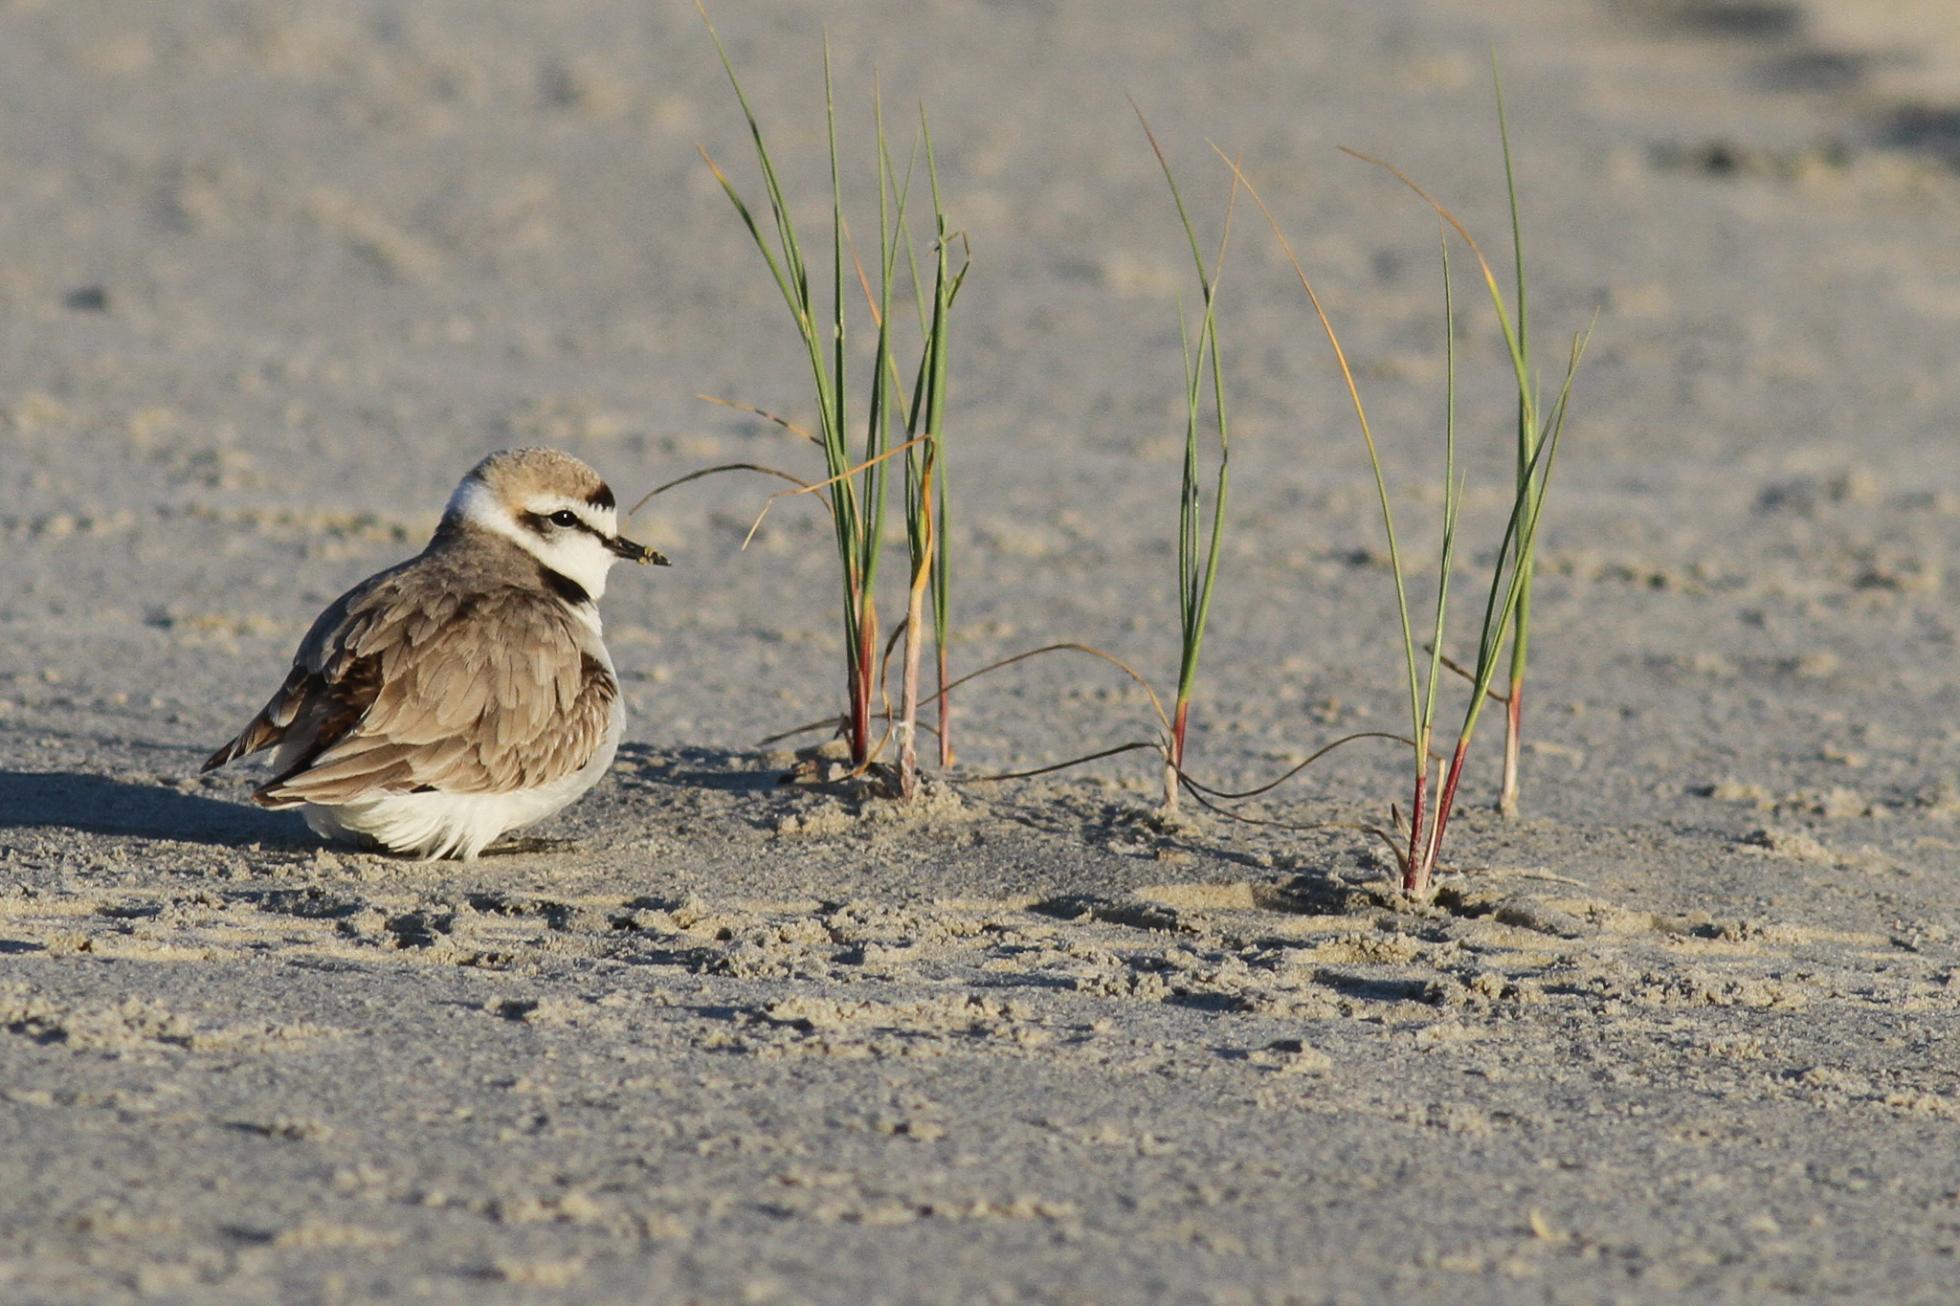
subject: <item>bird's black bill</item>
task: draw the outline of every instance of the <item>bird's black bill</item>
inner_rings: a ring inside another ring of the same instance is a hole
[[[651,564],[665,566],[670,565],[669,559],[658,551],[620,536],[615,536],[606,541],[608,548],[619,557],[642,564]]]

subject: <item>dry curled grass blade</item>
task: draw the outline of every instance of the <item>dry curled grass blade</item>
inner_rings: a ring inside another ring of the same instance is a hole
[[[950,691],[987,674],[1048,653],[1070,651],[1092,656],[1115,667],[1144,690],[1159,722],[1167,732],[1170,728],[1170,719],[1158,694],[1147,678],[1123,660],[1097,647],[1078,642],[1058,642],[1015,654],[967,673],[946,685],[945,690]]]
[[[708,394],[701,393],[694,396],[699,400],[756,416],[772,423],[799,437],[819,445],[823,442],[806,428],[787,418],[754,405]]]
[[[768,465],[744,462],[717,465],[697,470],[664,483],[647,492],[627,511],[626,516],[630,518],[655,497],[688,483],[721,473],[744,471],[766,475],[789,482],[799,488],[786,493],[801,493],[818,488],[793,475]],[[824,507],[828,511],[830,506],[826,503]]]
[[[1395,841],[1378,826],[1349,821],[1316,821],[1296,822],[1264,817],[1253,817],[1220,805],[1206,797],[1204,793],[1190,784],[1187,777],[1180,776],[1186,791],[1201,807],[1216,815],[1237,823],[1292,832],[1340,830],[1369,834],[1381,839],[1397,856],[1399,865],[1399,853]]]
[[[1477,679],[1475,672],[1449,656],[1443,655],[1439,658],[1441,666],[1474,686]],[[1489,699],[1500,704],[1508,704],[1509,696],[1492,685],[1486,689],[1486,694]]]
[[[840,736],[848,726],[848,719],[840,714],[826,717],[778,732],[761,739],[756,746],[762,748],[786,741],[797,736],[828,728],[835,728]]]
[[[1326,755],[1349,743],[1367,739],[1380,739],[1395,742],[1405,746],[1413,746],[1414,741],[1406,736],[1384,731],[1367,731],[1355,733],[1339,738],[1324,746],[1274,780],[1247,791],[1233,792],[1223,791],[1201,784],[1180,770],[1180,779],[1187,789],[1197,791],[1217,800],[1238,801],[1259,797],[1276,789]]]
[[[1065,761],[1025,770],[963,778],[970,783],[991,783],[1035,777],[1068,769],[1111,757],[1139,751],[1162,751],[1162,745],[1153,741],[1133,741]]]
[[[742,548],[746,549],[776,501],[783,498],[800,496],[829,488],[906,451],[926,438],[919,437],[888,449],[873,457],[848,468],[821,482],[807,483],[798,482],[797,488],[777,492],[769,496],[744,538]],[[785,477],[793,481],[795,477]]]

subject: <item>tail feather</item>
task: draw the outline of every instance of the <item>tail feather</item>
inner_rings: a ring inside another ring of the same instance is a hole
[[[284,740],[294,721],[304,697],[309,673],[296,665],[280,689],[237,736],[206,759],[200,769],[201,773],[212,771],[242,757],[279,744]]]
[[[273,724],[262,712],[236,737],[207,758],[200,768],[200,772],[208,772],[223,766],[239,758],[275,745],[284,736],[284,729]]]

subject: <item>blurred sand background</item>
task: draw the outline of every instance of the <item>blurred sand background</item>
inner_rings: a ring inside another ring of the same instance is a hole
[[[585,456],[628,497],[698,465],[809,452],[702,391],[807,416],[806,382],[780,301],[694,147],[758,192],[739,119],[692,6],[670,0],[517,3],[15,0],[0,7],[0,1297],[10,1302],[1563,1302],[1947,1301],[1960,1243],[1959,677],[1954,673],[1960,496],[1953,361],[1960,306],[1960,25],[1949,4],[1664,0],[772,3],[716,7],[811,234],[825,204],[817,49],[828,27],[851,146],[863,142],[874,69],[894,106],[928,98],[950,207],[974,243],[951,404],[960,664],[1057,639],[1090,639],[1174,679],[1180,233],[1125,93],[1149,112],[1208,231],[1226,190],[1207,138],[1242,156],[1298,245],[1356,359],[1416,544],[1432,542],[1441,368],[1434,219],[1337,144],[1396,158],[1501,251],[1505,212],[1486,61],[1502,60],[1526,201],[1540,347],[1601,311],[1542,545],[1524,819],[1492,816],[1497,725],[1482,735],[1443,902],[1413,911],[1383,895],[1385,863],[1357,834],[1152,819],[1154,774],[1134,757],[1008,789],[955,783],[919,817],[781,785],[760,738],[836,707],[832,561],[821,516],[786,504],[739,550],[765,487],[724,478],[675,492],[635,521],[676,566],[615,574],[605,620],[633,713],[617,773],[546,832],[569,848],[433,867],[329,850],[196,764],[263,700],[320,605],[420,546],[454,480],[489,447],[546,442]],[[1267,778],[1337,733],[1396,725],[1399,652],[1371,482],[1325,344],[1263,230],[1238,235],[1220,319],[1234,386],[1235,490],[1191,764],[1227,787]],[[1038,764],[1147,732],[1147,708],[1113,675],[1061,660],[1002,674],[962,700],[966,773]],[[1509,419],[1496,330],[1462,281],[1468,553],[1487,561],[1504,509]],[[1399,752],[1341,754],[1253,810],[1286,821],[1377,819],[1404,794]]]

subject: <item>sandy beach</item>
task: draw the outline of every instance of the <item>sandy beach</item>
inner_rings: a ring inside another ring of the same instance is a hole
[[[850,164],[868,204],[870,95],[929,106],[948,208],[972,243],[949,406],[956,670],[1062,639],[1107,647],[1163,685],[1177,676],[1176,504],[1183,426],[1176,297],[1193,289],[1184,238],[1127,95],[1150,115],[1205,232],[1216,235],[1231,178],[1206,142],[1239,156],[1292,238],[1354,360],[1415,554],[1436,546],[1443,369],[1436,216],[1341,145],[1392,158],[1451,206],[1495,256],[1510,241],[1488,63],[1501,61],[1530,239],[1534,328],[1553,343],[1599,314],[1540,539],[1523,815],[1493,812],[1502,722],[1481,729],[1436,901],[1402,902],[1385,848],[1352,829],[1407,801],[1407,751],[1358,743],[1242,811],[1273,825],[1156,812],[1161,767],[1139,754],[1022,782],[976,780],[1151,735],[1144,695],[1089,659],[1036,659],[961,691],[958,765],[918,807],[780,780],[793,745],[758,742],[843,707],[830,528],[808,502],[780,503],[744,550],[769,482],[721,476],[673,491],[632,520],[672,568],[615,570],[604,621],[631,716],[613,773],[525,851],[428,864],[321,845],[295,816],[250,806],[251,768],[197,772],[276,687],[312,615],[353,583],[421,548],[457,478],[488,449],[548,443],[587,459],[630,501],[692,468],[746,459],[818,470],[808,445],[703,393],[809,419],[809,371],[778,294],[696,146],[758,195],[746,133],[698,16],[679,0],[556,3],[0,0],[0,1299],[10,1303],[1714,1303],[1951,1301],[1960,1247],[1960,573],[1960,242],[1960,24],[1946,3],[1514,0],[723,3],[714,12],[811,232],[827,214],[819,46],[828,29]],[[1222,789],[1259,784],[1343,733],[1407,727],[1401,650],[1373,480],[1326,342],[1272,237],[1242,208],[1219,312],[1232,390],[1234,491],[1187,765]],[[1458,257],[1466,596],[1491,562],[1507,508],[1514,396],[1489,306]]]

